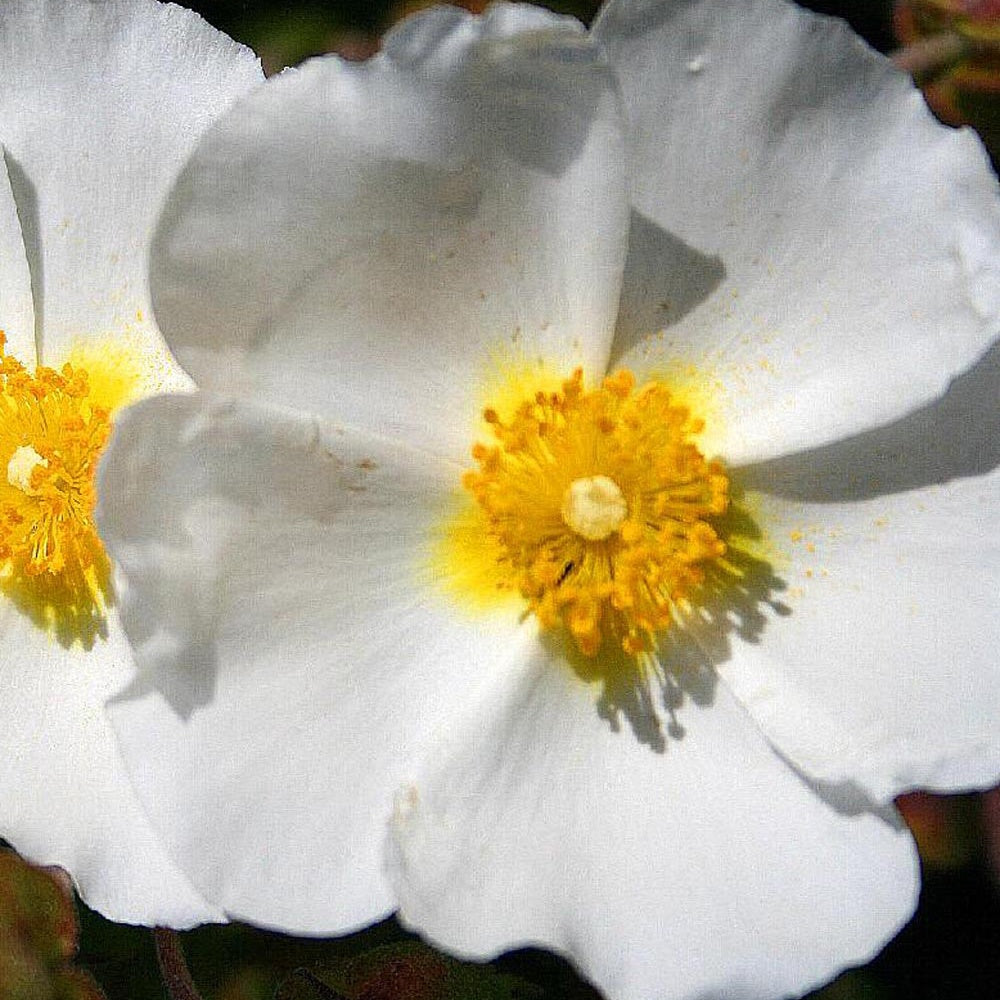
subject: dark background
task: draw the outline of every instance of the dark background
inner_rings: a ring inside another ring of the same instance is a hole
[[[212,24],[253,48],[264,57],[266,69],[272,72],[306,57],[334,49],[364,55],[361,39],[375,39],[394,21],[420,4],[405,0],[305,0],[277,3],[266,0],[213,0],[186,5],[199,11]],[[892,47],[892,0],[812,0],[804,5],[823,13],[845,17],[858,32],[884,52]],[[600,4],[591,0],[553,0],[544,6],[578,16],[588,24]]]

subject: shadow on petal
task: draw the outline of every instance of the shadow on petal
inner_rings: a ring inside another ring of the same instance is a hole
[[[803,770],[778,747],[772,744],[772,750],[813,792],[839,814],[850,817],[873,814],[878,816],[892,828],[901,831],[907,828],[905,820],[892,802],[879,802],[865,789],[854,781],[848,780],[836,782],[820,780]]]
[[[473,105],[477,118],[465,122],[470,134],[478,130],[485,136],[487,145],[498,141],[505,154],[515,162],[558,178],[577,162],[615,85],[608,67],[598,64],[595,50],[584,35],[576,36],[559,31],[538,31],[510,38],[493,39],[483,45],[478,59],[472,63],[467,85],[477,98]]]
[[[953,478],[986,474],[1000,464],[1000,341],[969,371],[956,378],[943,396],[889,425],[819,448],[744,467],[740,474],[744,487],[796,500],[816,502],[858,501],[945,482]]]
[[[211,607],[206,587],[201,601],[188,606],[181,602],[165,602],[163,595],[140,588],[129,588],[126,580],[119,575],[119,586],[122,596],[119,606],[119,617],[135,653],[135,658],[140,669],[133,682],[110,700],[109,705],[141,698],[153,691],[159,692],[176,715],[186,721],[198,710],[214,701],[219,668],[215,642],[212,636],[212,619],[207,609]],[[161,559],[169,565],[169,554],[163,549]],[[204,612],[204,620],[198,620],[199,609]],[[196,589],[198,585],[192,576],[191,586]]]
[[[152,692],[158,692],[177,716],[187,722],[196,710],[210,704],[215,697],[218,669],[217,658],[213,642],[180,625],[176,615],[167,619],[153,632],[148,622],[154,621],[148,608],[143,608],[135,598],[121,602],[120,618],[142,668],[130,684],[109,700],[108,705],[140,699]]]
[[[39,629],[49,634],[64,648],[68,649],[78,644],[88,652],[98,641],[108,638],[107,610],[114,604],[110,565],[102,553],[96,553],[93,564],[87,569],[80,568],[57,574],[44,573],[31,575],[8,568],[5,575],[0,576],[0,592]]]
[[[674,324],[712,294],[725,277],[725,267],[719,258],[701,253],[665,231],[641,213],[633,210],[630,219],[627,254],[614,341],[609,365],[612,369],[625,354],[650,336]]]
[[[726,557],[708,566],[702,587],[685,606],[676,608],[674,627],[658,635],[656,652],[633,657],[609,641],[597,657],[586,657],[557,633],[543,636],[553,656],[566,658],[576,674],[584,681],[601,686],[596,709],[616,733],[622,730],[623,719],[636,739],[658,754],[667,751],[669,740],[684,739],[683,713],[686,705],[704,707],[712,705],[718,680],[716,667],[731,658],[733,637],[756,644],[771,618],[791,615],[791,610],[778,596],[787,587],[767,561],[752,552],[763,534],[746,509],[737,502],[714,523],[727,544]]]
[[[44,277],[41,246],[41,234],[38,194],[34,185],[21,166],[8,151],[4,151],[4,158],[21,228],[23,243],[29,271],[35,319],[35,346],[40,359],[42,355],[41,331],[44,327]]]
[[[485,149],[497,144],[512,161],[553,176],[560,176],[576,162],[590,137],[594,122],[601,117],[612,117],[606,109],[617,85],[607,64],[586,33],[553,21],[537,19],[534,27],[511,32],[503,27],[512,12],[494,7],[479,24],[484,30],[477,40],[468,12],[442,6],[397,24],[384,38],[381,58],[407,73],[410,86],[423,86],[428,80],[437,91],[467,94],[473,99],[451,108],[463,121],[453,134],[481,137]]]

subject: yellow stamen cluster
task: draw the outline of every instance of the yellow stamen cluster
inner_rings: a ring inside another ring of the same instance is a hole
[[[706,460],[691,439],[702,427],[661,382],[649,381],[636,389],[633,373],[622,370],[604,379],[600,388],[586,392],[579,369],[554,392],[540,392],[522,402],[508,421],[491,408],[483,412],[497,443],[475,445],[472,455],[480,468],[465,474],[463,484],[472,493],[501,552],[500,575],[512,580],[544,628],[565,627],[584,656],[595,656],[608,639],[632,656],[655,648],[655,635],[672,623],[679,603],[686,601],[704,580],[706,565],[726,551],[710,520],[724,513],[728,504],[728,479],[720,463]]]
[[[37,607],[40,603],[57,605],[61,614],[90,615],[101,610],[108,578],[108,561],[96,532],[93,515],[96,500],[95,477],[97,462],[110,434],[109,413],[91,401],[87,372],[67,364],[59,372],[40,365],[33,374],[4,352],[5,336],[0,332],[0,571],[0,583]]]

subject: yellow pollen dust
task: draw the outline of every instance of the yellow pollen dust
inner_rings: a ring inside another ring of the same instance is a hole
[[[496,443],[475,445],[472,452],[479,469],[464,474],[463,485],[472,493],[499,552],[499,586],[515,586],[545,629],[565,628],[582,654],[595,657],[607,640],[632,656],[655,649],[655,634],[669,628],[679,606],[690,600],[704,580],[706,566],[724,555],[726,548],[712,522],[727,510],[729,482],[721,463],[706,460],[692,439],[703,427],[660,381],[650,381],[636,388],[633,374],[625,369],[605,378],[599,388],[585,391],[582,370],[577,370],[555,392],[539,392],[521,402],[507,421],[490,407],[483,412]]]
[[[5,337],[0,331],[0,458],[6,463],[6,480],[0,479],[0,586],[30,611],[50,624],[73,624],[102,614],[109,580],[109,564],[96,531],[93,515],[96,501],[95,478],[97,462],[110,434],[109,412],[92,401],[86,371],[67,364],[59,371],[39,365],[33,374],[4,351]]]

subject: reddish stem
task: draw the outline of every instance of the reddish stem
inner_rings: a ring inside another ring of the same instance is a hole
[[[163,981],[171,1000],[202,1000],[189,971],[177,932],[168,928],[158,927],[153,929],[156,953]]]

